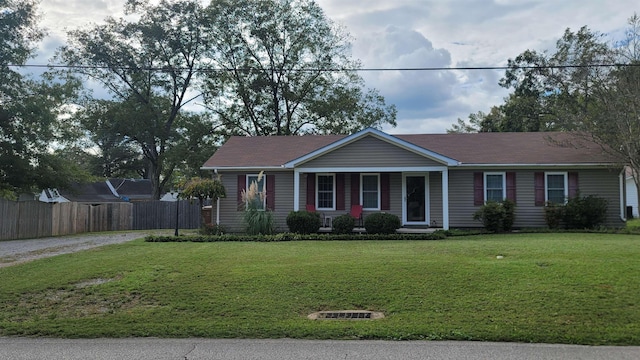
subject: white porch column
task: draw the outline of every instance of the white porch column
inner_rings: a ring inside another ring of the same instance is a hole
[[[443,222],[443,229],[448,231],[449,227],[449,200],[448,193],[449,195],[448,180],[448,168],[442,171],[442,200]]]
[[[293,188],[294,194],[294,203],[293,210],[295,211],[299,211],[300,193],[300,173],[299,169],[294,169],[294,190]]]

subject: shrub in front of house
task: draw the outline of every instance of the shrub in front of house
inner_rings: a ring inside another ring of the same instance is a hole
[[[225,227],[223,225],[215,224],[203,224],[199,230],[198,233],[202,235],[222,235],[227,232],[226,231]]]
[[[364,221],[364,226],[367,233],[372,234],[391,234],[395,233],[397,229],[401,227],[401,222],[397,215],[386,213],[374,213],[367,216]]]
[[[565,206],[564,220],[566,228],[573,229],[593,229],[604,223],[606,219],[607,206],[607,202],[605,199],[592,195],[584,197],[575,197],[570,199]]]
[[[286,222],[290,232],[300,234],[306,234],[317,233],[321,226],[321,221],[320,214],[316,212],[300,211],[291,211],[286,218]]]
[[[506,200],[502,202],[489,201],[482,206],[479,210],[474,213],[473,219],[481,222],[486,230],[492,232],[504,232],[512,230],[515,219],[515,205],[511,200]]]
[[[343,214],[345,215],[340,215],[334,218],[332,222],[333,232],[337,234],[351,234],[355,226],[355,219],[348,214]]]
[[[562,205],[551,203],[547,203],[544,210],[545,221],[549,229],[554,229],[554,230],[559,228],[562,221],[564,210],[564,206]]]
[[[562,205],[552,204],[548,204],[545,208],[545,219],[550,229],[558,229],[561,223],[567,229],[594,229],[601,225],[606,221],[607,203],[605,199],[596,196],[590,195],[585,197],[576,196],[569,199],[566,204]]]

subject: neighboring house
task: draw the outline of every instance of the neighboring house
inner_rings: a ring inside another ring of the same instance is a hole
[[[628,209],[629,207],[631,213],[627,212],[626,214],[628,218],[631,214],[633,218],[639,218],[638,201],[638,193],[637,189],[632,173],[631,169],[627,168],[626,171],[626,205]]]
[[[150,180],[146,179],[120,179],[114,178],[109,180],[82,184],[76,184],[69,189],[47,189],[43,190],[39,197],[39,201],[52,203],[65,202],[73,202],[97,204],[102,203],[140,201],[153,200],[151,184]]]
[[[265,175],[259,186],[261,191],[266,191],[265,207],[273,211],[279,231],[286,231],[286,217],[291,210],[305,210],[308,206],[330,217],[348,213],[353,205],[363,205],[364,217],[373,212],[388,212],[397,215],[405,227],[467,228],[481,226],[472,215],[488,200],[512,199],[516,204],[515,228],[546,226],[543,206],[548,202],[564,202],[569,196],[593,194],[605,198],[608,203],[607,226],[622,226],[624,218],[624,174],[620,166],[598,146],[567,133],[502,133],[390,135],[376,129],[366,129],[350,136],[336,135],[277,136],[265,137],[232,137],[201,167],[221,176],[228,196],[220,201],[219,221],[230,231],[241,231],[242,192],[263,170]]]

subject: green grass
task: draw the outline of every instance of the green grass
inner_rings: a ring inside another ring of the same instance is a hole
[[[0,335],[79,337],[126,337],[130,336],[248,338],[379,339],[447,339],[591,344],[640,344],[640,237],[630,235],[568,234],[527,234],[462,237],[443,241],[351,241],[256,243],[148,243],[139,241],[50,258],[0,269]],[[385,312],[385,319],[371,321],[312,321],[305,317],[316,310],[364,309]]]

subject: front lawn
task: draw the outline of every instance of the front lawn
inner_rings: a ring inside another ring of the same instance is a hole
[[[32,262],[0,269],[0,336],[13,335],[76,337],[125,337],[134,336],[350,339],[442,339],[597,344],[640,344],[640,237],[630,235],[565,233],[561,234],[523,234],[462,237],[441,241],[317,241],[262,243],[148,243],[141,240]],[[349,310],[354,309],[379,311],[385,313],[385,319],[367,321],[307,320],[307,314],[321,310]]]

